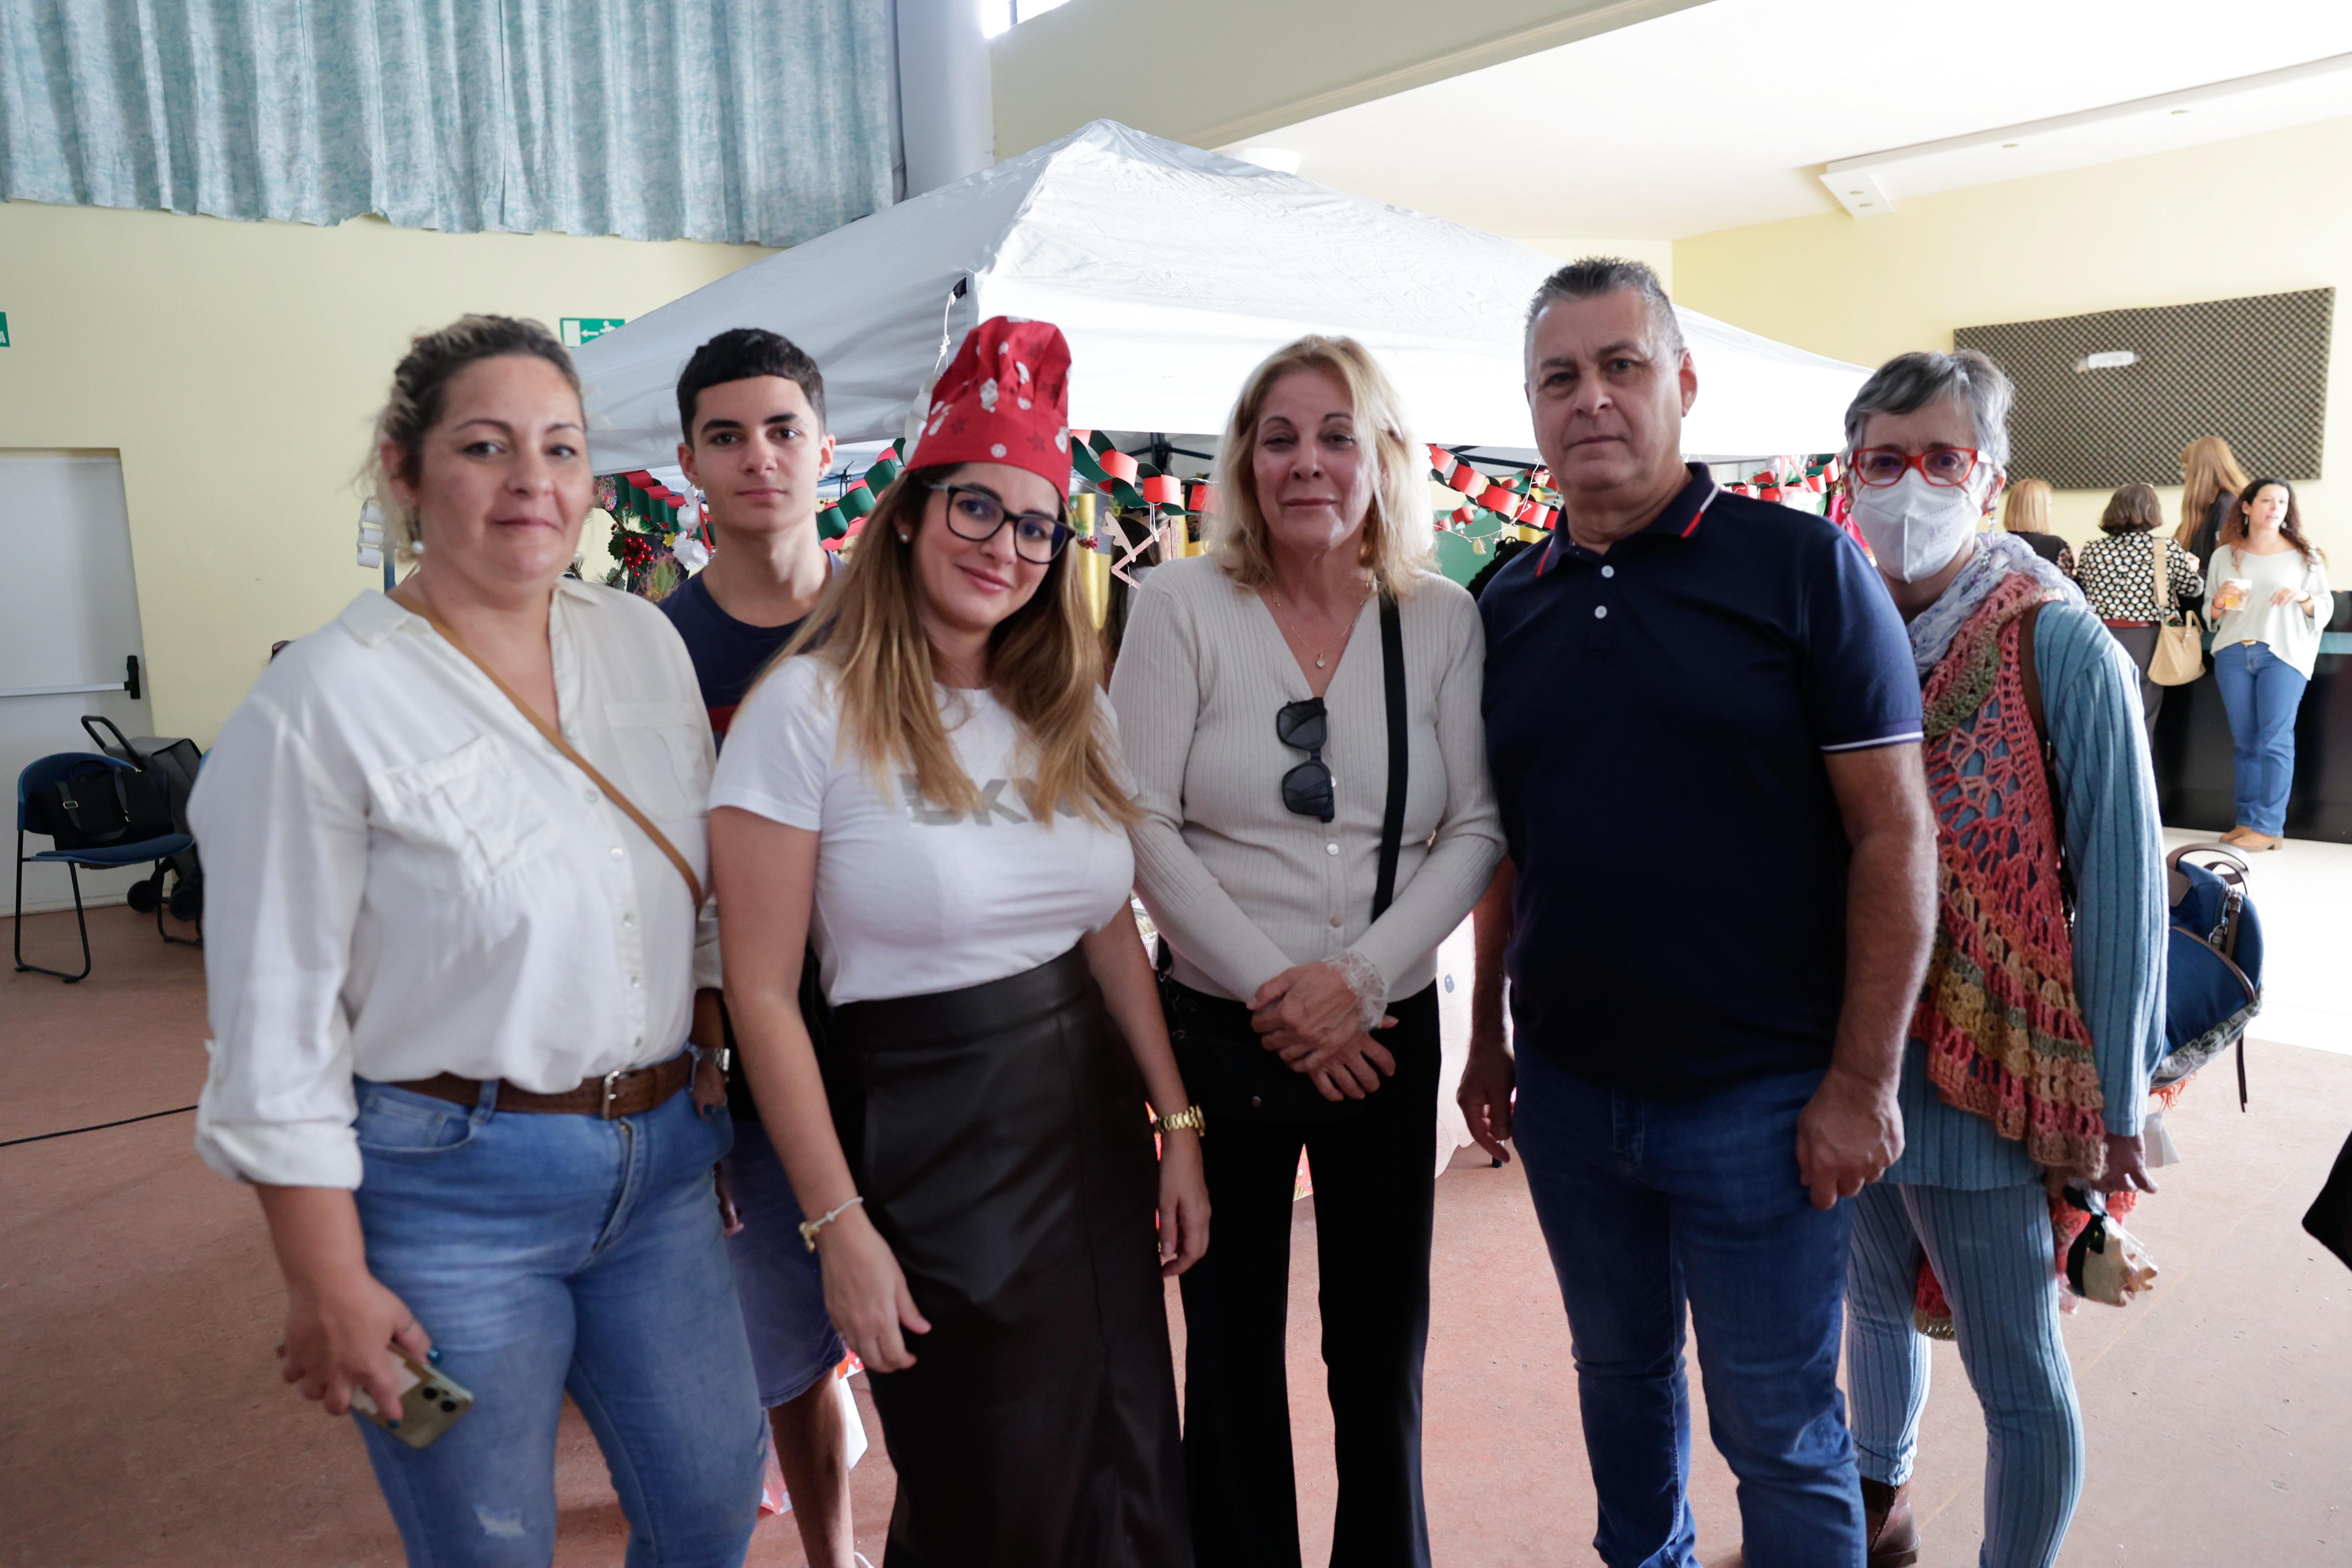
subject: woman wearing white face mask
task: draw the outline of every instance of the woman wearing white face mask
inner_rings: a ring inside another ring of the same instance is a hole
[[[1907,626],[1923,689],[1927,768],[1938,838],[1938,930],[1903,1065],[1904,1155],[1857,1202],[1848,1291],[1851,1406],[1873,1566],[1916,1561],[1917,1538],[1906,1495],[1927,1384],[1927,1344],[1916,1324],[1948,1314],[1990,1433],[1982,1563],[2017,1568],[2053,1564],[2081,1487],[2084,1445],[2058,1322],[2057,1247],[2044,1179],[2052,1172],[2105,1192],[2148,1189],[2138,1140],[2150,1065],[2162,1048],[2164,862],[2135,669],[2073,586],[2017,538],[1977,529],[2002,486],[2010,383],[1988,359],[1965,353],[1899,355],[1865,382],[1846,415],[1853,516]],[[2071,929],[2059,894],[2061,841],[2076,891]]]

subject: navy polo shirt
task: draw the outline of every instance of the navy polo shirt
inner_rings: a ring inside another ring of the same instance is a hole
[[[1647,1094],[1690,1094],[1769,1073],[1825,1068],[1831,1057],[1844,979],[1847,842],[1823,754],[1918,740],[1920,692],[1905,627],[1864,553],[1830,522],[1789,507],[1726,494],[1695,464],[1690,482],[1650,526],[1596,555],[1560,532],[1512,559],[1481,598],[1487,645],[1484,703],[1490,762],[1517,881],[1515,931],[1507,956],[1517,1049],[1540,1051],[1593,1084]]]

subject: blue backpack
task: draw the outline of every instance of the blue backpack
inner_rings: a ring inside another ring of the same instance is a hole
[[[2242,1112],[2248,1099],[2242,1041],[2244,1028],[2260,1008],[2263,946],[2259,920],[2246,892],[2247,863],[2225,844],[2203,843],[2182,846],[2168,856],[2169,925],[2167,965],[2166,1051],[2152,1072],[2151,1087],[2158,1088],[2185,1080],[2233,1043],[2239,1044],[2238,1074]],[[2072,871],[2064,856],[2063,809],[2034,656],[2035,627],[2042,606],[2036,603],[2020,615],[2019,664],[2029,716],[2038,739],[2061,849],[2060,877],[2069,923],[2074,909]]]
[[[2170,904],[2166,1019],[2167,1050],[2151,1080],[2156,1088],[2177,1082],[2200,1069],[2233,1043],[2238,1046],[2238,1079],[2242,1111],[2248,1098],[2243,1048],[2244,1028],[2260,1009],[2263,944],[2260,921],[2246,891],[2247,863],[2219,842],[2185,845],[2168,857]]]

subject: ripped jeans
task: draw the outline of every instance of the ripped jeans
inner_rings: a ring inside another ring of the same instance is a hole
[[[476,1406],[431,1447],[415,1451],[368,1421],[356,1419],[412,1568],[546,1568],[556,1536],[554,1452],[562,1396],[569,1392],[595,1433],[629,1525],[628,1568],[737,1568],[756,1521],[766,1429],[713,1194],[711,1166],[732,1141],[724,1108],[701,1117],[684,1092],[646,1113],[608,1121],[583,1115],[499,1113],[361,1081],[356,1130],[365,1165],[357,1200],[371,1271],[405,1301],[442,1354],[441,1367],[475,1395]]]

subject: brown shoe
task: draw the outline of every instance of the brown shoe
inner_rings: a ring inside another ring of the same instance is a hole
[[[2251,852],[2275,852],[2282,847],[2284,841],[2280,836],[2271,835],[2246,829],[2241,835],[2231,841],[2240,850]]]
[[[1866,1568],[1909,1568],[1919,1560],[1918,1534],[1911,1514],[1907,1484],[1891,1486],[1864,1478],[1860,1481],[1865,1513]]]

